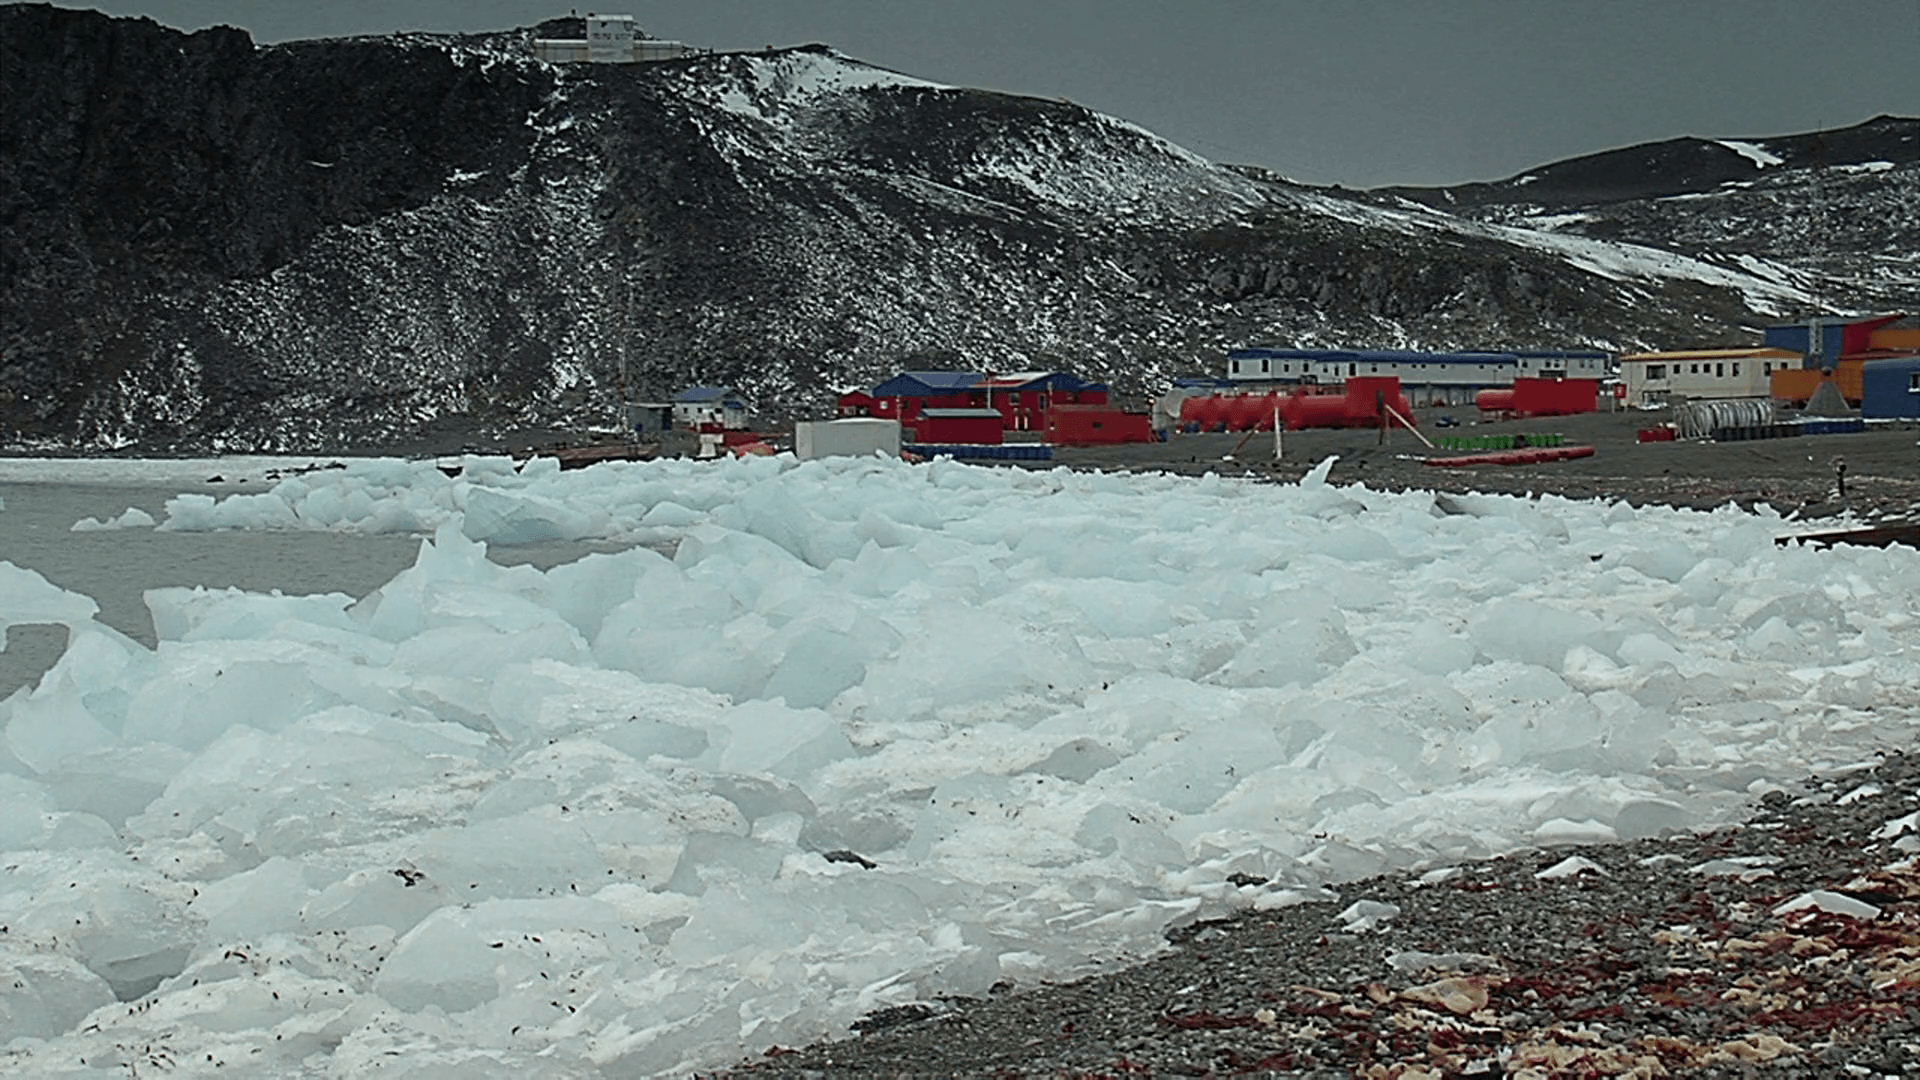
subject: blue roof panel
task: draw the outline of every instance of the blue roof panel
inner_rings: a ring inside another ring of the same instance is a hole
[[[918,396],[936,396],[963,392],[982,381],[983,376],[978,372],[922,371],[918,372],[904,372],[874,387],[870,393],[875,397]]]
[[[1287,359],[1313,362],[1423,364],[1518,364],[1516,355],[1509,352],[1451,352],[1441,353],[1406,350],[1310,350],[1255,348],[1230,350],[1229,359]]]
[[[672,398],[672,402],[686,404],[712,402],[727,398],[738,397],[730,388],[719,386],[696,386],[682,390]]]

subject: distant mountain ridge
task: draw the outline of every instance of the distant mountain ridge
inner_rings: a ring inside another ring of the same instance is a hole
[[[1920,295],[1920,120],[1882,116],[1848,128],[1770,138],[1673,140],[1614,150],[1547,165],[1502,182],[1433,189],[1393,188],[1383,192],[1470,219],[1682,252],[1712,252],[1729,265],[1793,268],[1819,308],[1913,310]]]
[[[531,30],[464,36],[400,35],[257,46],[235,29],[182,34],[145,21],[17,3],[0,8],[0,448],[18,451],[316,450],[397,445],[452,417],[476,428],[611,423],[622,395],[655,400],[691,383],[732,384],[772,413],[817,414],[840,387],[873,383],[903,367],[1062,368],[1144,395],[1176,375],[1219,372],[1226,348],[1251,344],[1387,347],[1644,347],[1727,342],[1730,331],[1827,306],[1869,308],[1920,293],[1911,229],[1889,212],[1920,191],[1919,121],[1891,118],[1820,136],[1653,144],[1549,165],[1499,185],[1355,192],[1298,186],[1258,168],[1215,165],[1136,126],[1066,102],[937,85],[812,46],[636,65],[551,67],[530,57]],[[1810,241],[1798,201],[1817,204],[1823,232]],[[1784,162],[1763,168],[1733,143]]]
[[[1737,139],[1678,138],[1599,152],[1541,166],[1503,181],[1436,188],[1388,187],[1380,190],[1445,208],[1527,203],[1562,207],[1709,193],[1725,185],[1751,182],[1764,173],[1825,169],[1858,169],[1881,161],[1892,167],[1910,167],[1920,161],[1920,121],[1882,115],[1853,127],[1798,135]]]

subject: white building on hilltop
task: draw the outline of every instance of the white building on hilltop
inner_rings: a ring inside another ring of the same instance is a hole
[[[604,15],[590,13],[585,19],[585,37],[581,39],[534,39],[532,45],[535,58],[552,63],[626,63],[668,60],[696,54],[699,50],[679,42],[648,39],[637,35],[632,15]]]

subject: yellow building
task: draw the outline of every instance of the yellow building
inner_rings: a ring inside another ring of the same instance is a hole
[[[1802,355],[1784,349],[1765,347],[1746,348],[1685,350],[1621,355],[1619,362],[1625,402],[1629,407],[1657,407],[1671,401],[1754,398],[1769,397],[1770,382],[1773,371],[1800,367]]]

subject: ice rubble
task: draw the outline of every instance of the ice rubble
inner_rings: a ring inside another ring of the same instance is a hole
[[[508,1076],[675,1071],[836,1033],[874,1007],[1080,970],[1093,960],[1152,952],[1169,922],[1209,910],[1285,905],[1382,868],[1436,866],[1523,846],[1641,837],[1731,818],[1750,794],[1911,739],[1920,713],[1920,557],[1905,549],[1776,547],[1777,518],[1559,500],[1387,493],[1326,484],[1324,468],[1299,485],[781,457],[605,465],[576,472],[471,458],[456,479],[429,465],[375,460],[285,480],[264,493],[173,499],[161,527],[433,530],[414,566],[365,599],[165,588],[147,594],[161,644],[152,652],[94,620],[94,603],[0,562],[0,623],[64,622],[72,644],[39,685],[0,703],[0,1070],[50,1076],[121,1072],[155,1054],[268,1074]],[[543,571],[489,562],[482,541],[617,537],[637,546]]]

